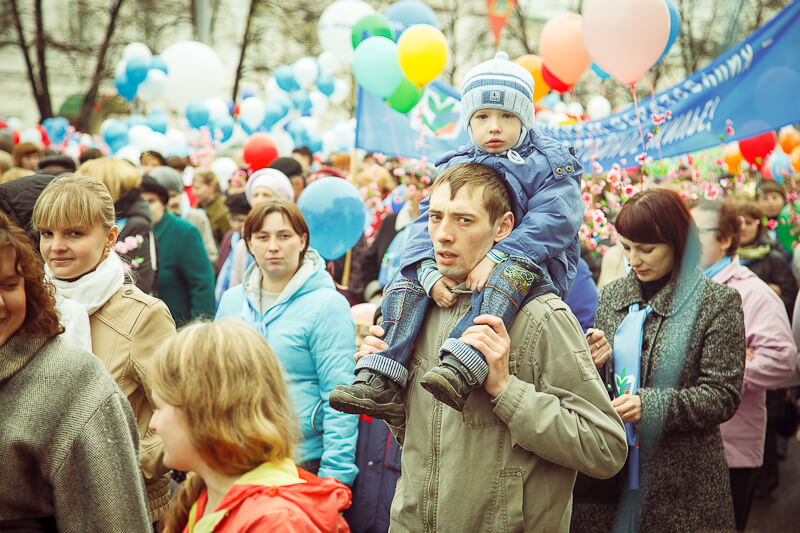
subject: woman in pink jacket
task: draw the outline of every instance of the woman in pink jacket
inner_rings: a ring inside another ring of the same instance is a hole
[[[737,530],[744,531],[755,488],[756,475],[763,459],[764,440],[767,418],[765,399],[766,390],[782,383],[793,375],[797,352],[787,314],[779,297],[759,278],[750,270],[740,264],[736,252],[739,242],[740,218],[731,204],[718,201],[699,200],[690,210],[699,231],[702,248],[701,266],[712,280],[734,288],[741,294],[747,347],[744,379],[740,405],[733,417],[720,426],[730,476]]]

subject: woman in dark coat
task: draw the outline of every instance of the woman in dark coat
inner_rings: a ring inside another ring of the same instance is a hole
[[[631,272],[602,289],[596,319],[596,328],[588,338],[596,366],[609,384],[615,383],[613,403],[629,432],[629,444],[633,444],[626,465],[618,476],[604,482],[580,476],[576,485],[571,531],[727,531],[735,529],[728,469],[718,426],[736,412],[740,399],[745,358],[745,341],[741,298],[736,290],[710,281],[698,270],[698,236],[689,212],[676,193],[662,189],[652,189],[633,196],[619,213],[615,223]],[[636,307],[646,310],[644,322],[634,322]],[[643,335],[640,346],[636,342],[639,332]],[[632,360],[630,346],[636,346]]]

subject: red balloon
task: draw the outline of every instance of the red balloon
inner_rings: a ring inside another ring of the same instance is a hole
[[[269,135],[262,133],[255,133],[248,138],[243,147],[243,159],[248,166],[251,172],[268,167],[274,160],[278,158],[278,149],[274,141]]]
[[[740,140],[738,144],[743,158],[749,163],[760,169],[765,164],[767,155],[776,147],[776,135],[774,131],[770,131],[747,139]]]
[[[552,89],[560,93],[566,92],[572,87],[558,78],[543,64],[541,69],[542,77],[546,84]]]
[[[48,135],[44,126],[40,124],[36,127],[40,133],[40,134],[42,141],[44,147],[48,147],[50,145],[50,141]]]

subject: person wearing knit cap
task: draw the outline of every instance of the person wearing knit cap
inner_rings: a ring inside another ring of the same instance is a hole
[[[207,318],[214,315],[216,308],[214,293],[214,275],[212,266],[206,255],[199,231],[191,224],[175,216],[166,209],[169,196],[167,189],[150,176],[144,175],[141,184],[141,196],[149,205],[154,219],[154,233],[159,251],[158,295],[168,307],[177,327],[196,319]]]
[[[535,125],[534,80],[529,72],[500,52],[492,59],[479,64],[467,72],[462,85],[461,116],[471,140],[469,144],[445,155],[439,163],[438,174],[457,165],[472,164],[467,171],[475,175],[487,176],[475,162],[490,167],[500,175],[512,200],[514,229],[508,237],[498,242],[465,278],[465,288],[472,291],[472,311],[461,319],[440,348],[438,365],[431,368],[421,377],[420,384],[438,400],[461,412],[472,390],[482,387],[490,368],[479,350],[461,341],[460,337],[478,315],[491,314],[502,318],[507,329],[520,308],[537,296],[551,292],[563,298],[569,293],[576,275],[579,250],[578,232],[583,219],[584,207],[581,195],[582,168],[572,148],[544,135]],[[382,324],[388,349],[359,358],[354,384],[337,387],[330,395],[330,404],[341,411],[391,420],[402,417],[402,389],[408,378],[407,362],[424,315],[431,299],[440,307],[450,307],[456,301],[452,290],[459,284],[441,272],[446,270],[446,260],[436,255],[428,230],[428,199],[420,205],[421,216],[411,225],[400,265],[400,273],[386,288],[382,305],[384,318],[396,316],[394,309],[402,309],[406,325],[388,320]]]
[[[268,198],[276,197],[295,201],[294,191],[288,177],[282,171],[272,168],[265,168],[254,172],[247,181],[245,193],[249,204],[254,208]]]
[[[179,171],[167,166],[158,166],[149,171],[148,175],[167,190],[169,197],[166,207],[172,214],[187,221],[197,228],[201,235],[205,251],[212,265],[217,266],[219,253],[217,244],[208,217],[203,209],[192,208],[183,193],[184,189],[182,175]]]

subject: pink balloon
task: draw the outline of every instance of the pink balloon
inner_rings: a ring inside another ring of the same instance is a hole
[[[583,14],[583,39],[590,56],[598,66],[623,83],[635,83],[654,65],[661,55],[668,41],[670,28],[669,11],[665,0],[587,0],[584,5]]]
[[[571,13],[567,13],[552,18],[543,27],[540,37],[540,51],[542,59],[549,71],[568,86],[573,86],[590,65],[592,61],[582,39],[582,15]]]

